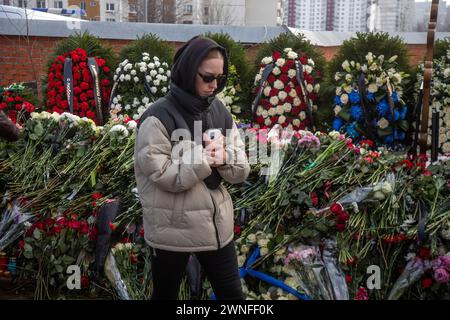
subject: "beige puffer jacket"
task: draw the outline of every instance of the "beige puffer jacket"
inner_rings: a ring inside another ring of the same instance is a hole
[[[224,247],[233,239],[234,219],[232,200],[227,190],[222,184],[215,190],[208,189],[203,180],[211,174],[211,169],[202,152],[202,146],[195,146],[194,142],[185,140],[174,144],[170,139],[164,126],[159,119],[154,116],[149,116],[141,124],[137,134],[135,149],[135,173],[140,200],[143,207],[143,215],[145,239],[148,244],[155,248],[172,251],[191,252],[214,250]],[[230,183],[239,183],[245,181],[250,170],[243,143],[235,124],[233,124],[232,134],[226,138],[226,151],[233,161],[217,169],[224,180]],[[197,164],[191,164],[188,160],[193,153],[201,159]],[[177,152],[172,155],[172,150],[174,146],[182,152]]]

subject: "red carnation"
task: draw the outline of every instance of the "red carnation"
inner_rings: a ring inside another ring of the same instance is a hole
[[[287,75],[285,74],[283,74],[279,76],[279,80],[283,82],[285,84],[287,84],[289,81],[289,79]]]
[[[85,62],[81,62],[79,65],[81,69],[87,69],[87,64]]]
[[[139,231],[139,235],[142,237],[144,237],[145,233],[143,226],[142,226]]]
[[[239,225],[235,225],[234,228],[234,234],[236,235],[240,235],[241,231],[241,229]]]
[[[350,216],[347,212],[343,211],[345,212],[343,212],[339,214],[337,219],[338,223],[343,223],[343,224],[349,220]]]
[[[256,118],[256,122],[261,125],[264,124],[264,118],[262,116],[259,116]]]
[[[88,276],[84,275],[82,275],[80,280],[81,286],[84,290],[85,289],[89,288],[90,284],[90,281]]]
[[[86,117],[87,117],[94,120],[95,118],[95,113],[93,111],[89,110],[87,111],[86,112]]]
[[[273,87],[270,91],[270,95],[271,97],[278,96],[279,90],[278,90],[274,88]]]
[[[107,73],[110,71],[110,68],[106,66],[103,68],[103,70],[106,74]],[[105,85],[108,85],[109,83],[107,84],[103,84]],[[109,82],[109,80],[107,81]]]
[[[117,227],[117,225],[115,223],[109,222],[109,228],[113,231],[115,231]]]
[[[130,254],[130,259],[132,264],[136,264],[138,261],[137,257],[136,256],[132,251]]]
[[[80,86],[82,90],[86,90],[89,89],[89,84],[85,82],[82,82],[80,85]]]
[[[14,102],[14,98],[13,97],[9,97],[5,100],[7,104],[8,103]]]
[[[345,277],[347,285],[348,283],[349,285],[352,281],[352,276],[350,275],[346,275]]]
[[[301,56],[303,57],[299,57],[301,58],[299,59],[302,64],[305,65],[308,63],[308,58],[305,56]]]
[[[312,206],[315,207],[318,205],[319,201],[317,194],[318,193],[312,192],[310,195]]]
[[[423,247],[419,249],[419,257],[424,260],[426,260],[430,258],[430,249],[428,248],[423,248]]]

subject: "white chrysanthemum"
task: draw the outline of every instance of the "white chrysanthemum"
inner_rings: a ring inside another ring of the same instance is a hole
[[[143,66],[141,66],[139,70],[141,70],[139,71],[143,73],[147,71],[147,67]]]
[[[135,69],[134,69],[130,71],[130,74],[133,76],[135,76],[137,73]]]
[[[147,104],[148,104],[150,100],[149,99],[148,97],[144,97],[142,100],[142,103]]]
[[[159,68],[158,71],[159,74],[164,74],[164,69],[163,68]]]
[[[118,78],[117,75],[114,75],[113,78],[114,81],[117,81]]]
[[[265,87],[263,91],[264,95],[268,97],[270,96],[270,94],[271,88],[269,87]]]
[[[161,92],[165,94],[166,92],[167,94],[167,87],[163,87],[162,89],[161,87]]]
[[[122,83],[125,79],[125,75],[123,74],[121,74],[119,78],[119,79]]]
[[[443,153],[450,153],[450,142],[447,142],[443,144],[442,149]]]
[[[377,123],[380,128],[383,129],[387,128],[389,125],[389,121],[387,119],[383,118],[381,118]]]
[[[279,99],[283,101],[287,98],[288,94],[284,91],[280,91],[278,95]]]
[[[287,57],[290,59],[294,59],[293,60],[298,58],[298,54],[297,53],[293,51],[290,51],[287,53]]]
[[[277,109],[275,108],[271,108],[266,112],[268,112],[268,116],[272,117],[273,116],[277,113]]]
[[[131,107],[128,103],[126,106],[125,104],[125,110],[127,111],[131,109]]]
[[[113,99],[113,103],[116,104],[119,102],[117,97],[114,97]]]
[[[152,80],[151,76],[150,75],[146,75],[145,78],[147,82],[151,82]]]
[[[272,122],[270,118],[266,118],[264,121],[264,123],[266,126],[270,126],[272,123]]]
[[[119,132],[122,136],[127,137],[128,137],[129,133],[125,126],[121,125],[114,125],[110,130],[111,134],[113,132]]]
[[[134,77],[134,82],[137,83],[139,82],[139,78],[138,77]]]
[[[274,106],[278,105],[279,100],[278,97],[274,96],[270,98],[269,102]]]
[[[349,98],[347,94],[343,94],[342,96],[341,94],[340,100],[342,104],[347,104],[349,100]]]
[[[272,71],[272,73],[276,76],[280,75],[281,73],[281,71],[279,67],[274,67]]]
[[[159,86],[160,84],[160,80],[154,80],[153,83],[154,86]]]
[[[169,69],[166,73],[167,77],[170,77],[171,76],[171,72]]]
[[[152,94],[155,94],[157,92],[157,88],[155,87],[151,87],[150,90]]]
[[[119,67],[117,68],[116,69],[116,73],[120,73],[121,72],[121,68]]]
[[[276,64],[279,68],[280,67],[284,66],[286,62],[284,58],[279,58],[278,60],[277,58]]]
[[[155,67],[159,68],[161,65],[162,64],[158,61],[155,61]]]
[[[131,63],[127,63],[124,68],[125,71],[131,70],[133,67]]]
[[[285,123],[286,119],[287,118],[283,115],[281,115],[278,119],[278,123],[281,124]]]
[[[278,89],[279,90],[280,90],[284,88],[284,85],[282,81],[278,80],[277,79],[274,83],[274,88]]]

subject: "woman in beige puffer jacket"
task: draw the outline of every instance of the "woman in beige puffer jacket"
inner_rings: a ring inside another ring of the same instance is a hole
[[[181,281],[190,253],[194,253],[202,265],[217,297],[221,299],[242,299],[242,294],[233,239],[234,214],[232,200],[222,182],[239,183],[246,179],[250,169],[239,133],[228,111],[214,96],[225,87],[228,67],[226,50],[208,38],[194,37],[176,53],[172,69],[170,93],[151,106],[140,119],[135,148],[135,172],[143,213],[145,240],[152,248],[153,299],[176,299]],[[209,129],[220,129],[219,134],[212,141],[205,132]],[[181,135],[184,140],[177,139]]]

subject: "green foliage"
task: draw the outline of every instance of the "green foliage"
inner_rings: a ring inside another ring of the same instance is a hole
[[[229,65],[234,65],[237,73],[238,83],[240,83],[241,90],[240,99],[244,107],[241,114],[245,117],[250,115],[251,107],[250,108],[251,98],[249,94],[251,87],[253,74],[250,65],[245,48],[239,43],[233,40],[229,34],[223,33],[214,33],[208,32],[203,35],[213,40],[226,49],[229,57]]]
[[[127,59],[133,63],[138,62],[142,60],[142,53],[146,52],[149,53],[150,57],[156,56],[162,61],[164,61],[171,65],[175,53],[174,49],[172,45],[153,34],[144,34],[144,35],[123,48],[120,53],[120,61]]]
[[[450,47],[450,37],[449,37],[442,39],[438,40],[435,42],[434,51],[434,58],[439,58],[445,56],[448,49],[449,51]]]

